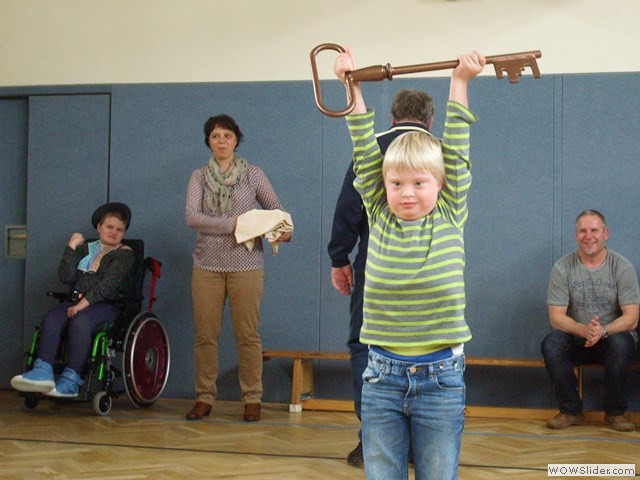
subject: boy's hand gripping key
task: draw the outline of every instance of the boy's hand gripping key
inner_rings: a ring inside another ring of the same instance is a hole
[[[347,73],[346,80],[347,107],[343,110],[339,111],[330,110],[324,105],[317,71],[316,58],[317,54],[324,50],[333,50],[341,53],[346,52],[344,48],[336,44],[327,43],[319,45],[312,50],[310,56],[313,78],[314,94],[317,107],[323,113],[329,116],[336,117],[345,116],[353,110],[355,103],[353,92],[353,83],[364,81],[380,81],[385,79],[392,80],[394,75],[399,75],[449,69],[453,69],[459,64],[458,60],[447,61],[397,67],[393,67],[389,64],[365,67]],[[540,73],[536,60],[542,56],[540,50],[490,56],[486,57],[486,64],[493,64],[497,78],[502,79],[506,73],[511,83],[517,83],[526,67],[531,69],[534,78],[540,78]]]

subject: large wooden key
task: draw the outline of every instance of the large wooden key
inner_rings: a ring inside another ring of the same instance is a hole
[[[316,58],[317,54],[324,50],[333,50],[341,53],[346,52],[344,48],[337,44],[325,43],[314,48],[310,55],[313,77],[314,94],[317,107],[323,113],[329,116],[336,117],[344,116],[351,112],[355,105],[353,82],[392,80],[394,75],[399,75],[449,69],[453,69],[459,64],[458,60],[394,67],[389,64],[372,66],[359,69],[346,73],[346,92],[348,105],[344,110],[338,111],[330,110],[324,105],[317,71]],[[523,52],[489,56],[485,57],[487,64],[493,64],[497,78],[502,79],[506,73],[511,83],[517,83],[526,67],[530,68],[534,77],[539,79],[540,75],[536,59],[541,57],[541,51],[529,51]]]

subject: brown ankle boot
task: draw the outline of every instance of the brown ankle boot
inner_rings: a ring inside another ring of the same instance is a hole
[[[631,431],[635,431],[635,425],[625,414],[619,415],[613,415],[605,414],[605,422],[611,424],[613,428],[617,431],[624,432]]]
[[[186,415],[187,420],[200,420],[205,417],[210,415],[212,406],[203,402],[197,401],[194,406]]]
[[[258,403],[251,403],[249,404],[245,404],[244,409],[243,421],[247,422],[255,422],[260,420],[261,414],[261,405]]]
[[[576,415],[572,415],[563,413],[558,413],[554,418],[550,419],[547,423],[547,428],[554,429],[563,429],[568,427],[572,425],[577,425],[581,424],[584,420],[584,414],[582,413]]]

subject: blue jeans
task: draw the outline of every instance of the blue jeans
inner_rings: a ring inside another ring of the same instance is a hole
[[[364,374],[362,402],[362,431],[366,478],[370,480],[400,480],[408,478],[408,456],[410,445],[413,450],[416,480],[445,480],[456,479],[464,420],[465,400],[464,355],[454,356],[431,363],[415,364],[392,359],[370,350],[368,366]]]
[[[541,348],[545,363],[545,367],[553,385],[560,412],[571,415],[577,415],[583,411],[583,402],[579,395],[577,387],[577,379],[573,369],[574,365],[597,363],[605,366],[605,388],[604,411],[610,415],[619,415],[624,414],[628,406],[627,393],[627,385],[630,374],[630,369],[636,344],[634,336],[628,332],[615,334],[599,341],[593,346],[588,348],[584,347],[584,339],[576,337],[558,330],[554,330],[543,339]]]

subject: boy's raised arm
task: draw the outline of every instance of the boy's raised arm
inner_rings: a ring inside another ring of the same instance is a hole
[[[356,70],[356,65],[355,58],[351,49],[351,47],[348,47],[345,52],[338,55],[334,64],[334,71],[338,79],[346,86],[346,72],[348,72]],[[362,94],[360,82],[353,82],[353,88],[355,103],[354,109],[349,114],[359,114],[366,113],[366,106]]]
[[[469,81],[480,73],[483,69],[486,63],[485,56],[475,51],[468,54],[458,56],[459,63],[452,72],[450,88],[449,100],[456,102],[468,108],[468,85]]]

